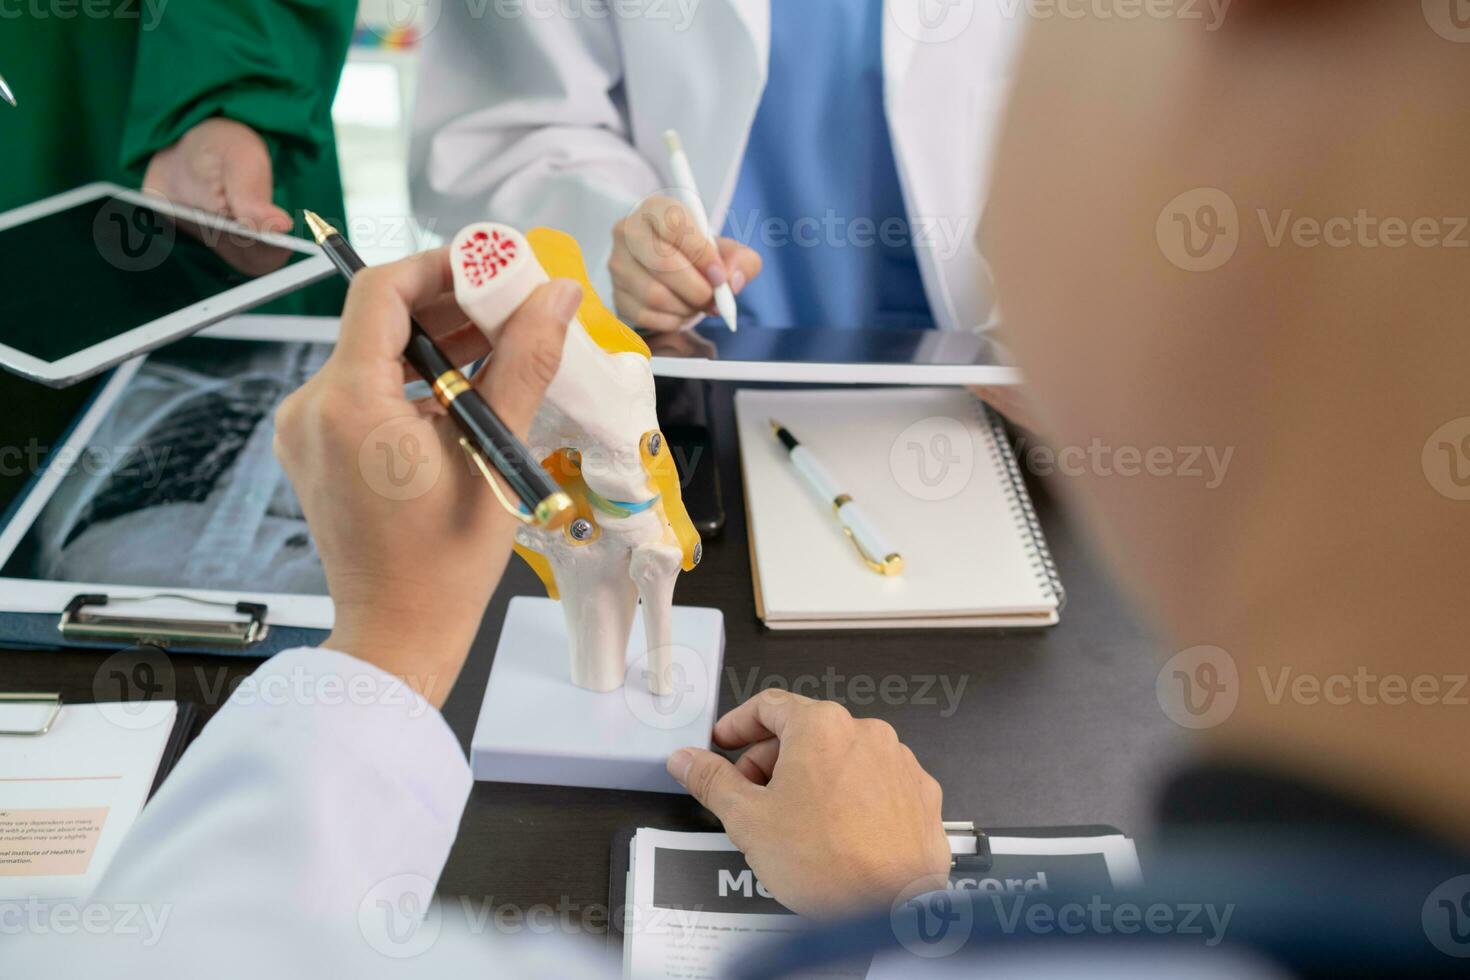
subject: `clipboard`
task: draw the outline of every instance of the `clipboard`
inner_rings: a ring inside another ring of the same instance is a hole
[[[256,602],[213,602],[186,595],[165,592],[141,596],[110,596],[104,593],[77,593],[60,613],[0,613],[0,645],[13,648],[50,650],[77,649],[108,650],[138,646],[158,647],[168,653],[192,653],[267,658],[283,650],[321,644],[330,631],[267,624],[268,604]],[[141,615],[129,609],[132,604],[169,597],[198,606],[204,618]]]
[[[1123,836],[1121,831],[1110,825],[1094,825],[981,828],[973,821],[944,821],[944,829],[949,836],[973,834],[976,840],[975,852],[971,854],[959,853],[952,856],[951,877],[984,873],[992,869],[994,858],[990,844],[990,837],[1043,839],[1050,838],[1085,838]],[[624,941],[624,925],[627,901],[627,880],[631,862],[630,847],[640,827],[624,827],[615,832],[612,837],[609,866],[608,926],[606,937],[606,949],[610,955],[621,951]],[[685,828],[685,832],[700,833],[720,833],[721,829],[717,824],[711,827]]]
[[[176,712],[173,728],[166,742],[148,794],[148,800],[154,796],[196,734],[199,726],[200,710],[196,702],[176,701]],[[0,728],[0,739],[15,738],[43,738],[48,735],[63,706],[63,699],[61,693],[0,692],[0,706],[11,704],[36,704],[43,709],[42,721],[33,727],[13,729]]]

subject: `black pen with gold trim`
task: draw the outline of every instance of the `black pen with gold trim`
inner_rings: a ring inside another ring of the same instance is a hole
[[[465,435],[461,442],[499,495],[499,489],[490,478],[486,463],[501,476],[529,513],[525,518],[542,527],[554,528],[566,522],[573,515],[573,504],[523,442],[517,438],[419,324],[410,319],[411,334],[404,357],[431,386],[434,395]],[[305,220],[317,243],[349,282],[366,264],[341,234],[317,214],[305,210]]]

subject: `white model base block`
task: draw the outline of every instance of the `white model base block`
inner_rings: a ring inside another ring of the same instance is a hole
[[[476,780],[678,793],[685,792],[666,772],[668,755],[682,746],[708,747],[717,709],[724,644],[723,613],[717,609],[674,606],[672,618],[672,694],[658,697],[649,690],[641,606],[631,630],[625,685],[604,694],[576,687],[571,683],[567,633],[561,603],[547,598],[517,597],[510,601],[471,745],[471,765]]]

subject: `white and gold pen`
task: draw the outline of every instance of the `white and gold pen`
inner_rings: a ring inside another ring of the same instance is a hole
[[[876,573],[887,576],[900,576],[904,569],[904,559],[887,542],[876,526],[866,515],[848,492],[842,491],[825,467],[812,452],[800,443],[792,433],[773,418],[770,423],[773,432],[787,452],[788,458],[803,480],[823,501],[831,504],[839,524],[865,564]]]

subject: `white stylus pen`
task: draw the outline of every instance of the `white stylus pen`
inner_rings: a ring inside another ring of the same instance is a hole
[[[0,97],[13,106],[17,105],[16,100],[10,88],[3,77],[4,76],[0,76]]]
[[[669,163],[672,179],[684,198],[701,233],[708,239],[718,252],[718,244],[711,231],[708,215],[700,196],[691,166],[677,131],[671,129],[664,132],[664,139],[669,157]],[[725,283],[715,288],[714,293],[717,310],[732,332],[737,331],[737,308],[734,294],[729,284]]]
[[[838,521],[845,533],[853,543],[864,563],[876,573],[887,576],[899,576],[904,568],[904,559],[886,540],[849,493],[840,490],[836,482],[813,453],[799,443],[795,436],[777,421],[769,420],[774,434],[785,448],[794,467],[819,498],[832,504]]]

